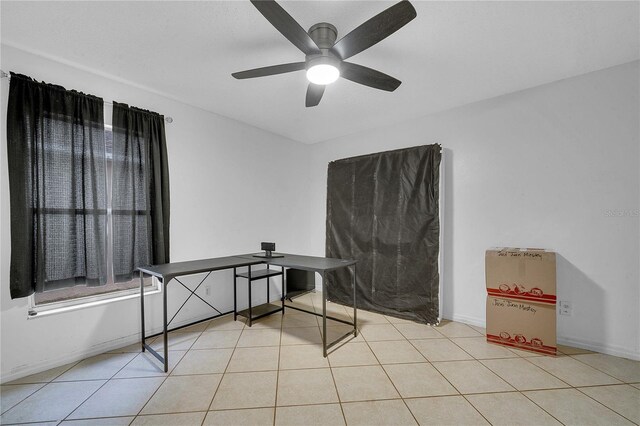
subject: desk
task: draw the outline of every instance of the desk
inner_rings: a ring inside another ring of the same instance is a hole
[[[168,326],[192,295],[194,295],[219,313],[202,321],[230,313],[221,313],[207,302],[195,293],[199,287],[207,278],[203,279],[193,291],[181,284],[191,293],[169,322],[167,311],[167,286],[171,280],[179,276],[211,272],[228,269],[233,269],[234,300],[236,288],[236,270],[240,267],[246,267],[250,269],[252,265],[264,264],[283,267],[283,298],[286,298],[286,282],[284,268],[295,268],[319,273],[323,279],[323,285],[326,285],[325,276],[327,272],[346,267],[353,267],[352,281],[354,302],[354,308],[353,323],[326,315],[327,292],[323,291],[322,315],[293,306],[283,304],[283,315],[285,307],[323,317],[323,356],[326,357],[328,349],[352,334],[357,337],[356,280],[356,260],[349,260],[297,255],[278,253],[283,257],[265,258],[259,258],[249,254],[148,266],[138,268],[140,274],[141,308],[141,344],[143,353],[146,349],[164,364],[164,371],[168,373],[168,332],[193,324],[184,325],[168,331]],[[143,282],[144,273],[153,276],[163,283],[163,326],[164,352],[162,356],[147,344],[145,338],[144,295]],[[353,326],[352,330],[332,342],[327,343],[327,318]],[[238,312],[234,302],[234,313]]]

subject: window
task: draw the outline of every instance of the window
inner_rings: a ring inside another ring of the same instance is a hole
[[[133,294],[137,291],[138,265],[169,263],[169,223],[170,209],[168,164],[163,115],[113,102],[112,127],[105,130],[104,102],[101,98],[50,84],[37,82],[27,76],[12,73],[7,112],[7,141],[11,218],[11,256],[9,287],[12,299],[30,297],[30,308],[50,306],[55,303],[86,303],[93,306],[95,297],[115,297],[114,292],[127,291]]]
[[[112,126],[105,125],[105,144],[106,166],[107,212],[107,285],[93,286],[81,285],[35,293],[33,297],[32,309],[36,312],[49,310],[119,297],[138,293],[140,284],[138,278],[125,282],[116,283],[114,279],[113,256],[113,234],[112,206],[113,146],[113,135]],[[145,292],[158,289],[158,281],[149,277],[144,278]]]

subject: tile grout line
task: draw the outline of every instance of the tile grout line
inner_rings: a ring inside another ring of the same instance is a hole
[[[178,363],[171,371],[166,373],[165,379],[156,390],[143,406],[136,416],[135,416],[133,422],[137,417],[144,416],[158,415],[177,414],[197,412],[204,412],[200,410],[180,412],[160,413],[152,413],[144,415],[140,414],[144,409],[148,403],[155,395],[160,388],[172,374],[175,369],[189,351],[194,350],[193,347],[197,341],[208,328],[208,325],[204,331],[200,332],[198,336],[191,345],[185,352],[185,353]],[[197,374],[177,375],[171,377],[180,377],[193,376],[204,375],[221,374],[219,373],[213,373],[211,374]],[[235,350],[235,346],[234,346],[231,357],[228,359],[227,366],[229,365],[232,355]],[[221,379],[216,388],[216,391],[214,391],[214,397],[220,384],[222,380],[222,376]],[[230,349],[228,348],[211,348],[207,349],[203,349],[201,350],[222,349]],[[209,321],[208,320],[208,324],[214,321],[219,318],[216,318]],[[241,330],[241,334],[245,327],[244,322]],[[205,419],[206,417],[206,413],[210,410],[205,411]],[[224,376],[225,372],[220,375]],[[211,404],[213,400],[213,397],[210,403]],[[161,376],[154,376],[157,377],[163,377]],[[232,329],[228,331],[233,331]]]
[[[340,408],[343,420],[345,425],[347,424],[346,415],[345,415],[339,391],[338,392],[337,384],[335,380],[335,376],[334,376],[330,358],[329,357],[330,353],[327,353],[327,362],[334,386],[338,400],[338,404]],[[316,322],[317,320],[319,332],[322,338],[326,339],[328,336],[328,326],[327,329],[327,336],[323,336],[322,330],[320,322],[316,316]],[[316,312],[314,299],[311,300],[313,308],[313,311]],[[356,326],[357,329],[357,323]]]
[[[598,371],[615,379],[619,381],[627,384],[630,383],[616,377],[600,369],[582,361],[574,356],[577,355],[590,355],[588,354],[576,354],[572,355],[566,354],[564,355],[572,359],[590,367]],[[626,359],[628,358],[617,357],[622,359]],[[597,354],[599,353],[595,353],[593,354]],[[607,354],[603,354],[601,355],[605,355]]]
[[[566,423],[564,423],[550,412],[543,407],[528,396],[525,392],[521,392],[521,393],[527,400],[531,401],[534,405],[538,407],[543,411],[549,415],[553,418],[560,423],[564,425]]]
[[[133,423],[144,409],[157,393],[158,391],[165,383],[171,375],[173,371],[179,364],[187,354],[193,346],[202,335],[203,332],[200,332],[197,337],[191,344],[180,359],[176,364],[175,367],[166,372],[166,375],[160,384],[152,394],[143,405],[138,412],[134,417],[130,424]],[[167,337],[168,352],[169,350],[169,342]],[[140,352],[140,357],[143,353],[145,352]],[[156,376],[159,377],[164,377],[162,376]],[[210,320],[207,324],[211,322]]]
[[[408,399],[433,398],[451,396],[462,396],[473,409],[483,418],[490,424],[491,424],[481,412],[466,398],[465,394],[461,393],[434,365],[434,368],[438,374],[444,378],[458,393],[458,395],[436,395],[425,397],[405,398]],[[365,338],[363,338],[369,347],[369,348],[387,376],[394,387],[396,386],[391,379],[375,354],[375,352],[370,348],[369,343]],[[406,402],[405,399],[396,388],[396,391],[415,420],[418,421]],[[482,394],[505,393],[520,393],[512,386],[513,390],[505,392],[489,392],[473,393],[476,394]],[[405,335],[405,340],[409,342],[428,362],[425,362],[433,366],[433,364],[408,340]],[[397,400],[397,398],[391,398],[389,399],[370,400],[362,401],[357,402],[372,402],[384,400]],[[467,361],[478,360],[470,354],[469,355],[472,359]],[[445,339],[451,340],[451,338],[444,336]],[[465,352],[463,348],[459,348]],[[508,382],[504,382],[511,386]],[[456,343],[452,341],[453,345]],[[407,364],[412,364],[410,363],[404,363]],[[393,323],[392,324],[397,329]]]
[[[624,382],[621,383],[616,383],[597,385],[583,385],[575,387],[577,388],[588,388],[607,387],[620,386],[625,385],[629,386],[633,388],[639,389],[632,385],[639,384],[635,382],[626,383]]]
[[[68,419],[68,417],[76,411],[86,402],[101,389],[105,386],[121,371],[134,360],[138,355],[134,356],[113,374],[110,378],[105,380],[104,383],[100,386],[86,398],[81,402],[62,419],[58,421],[57,425]]]
[[[280,371],[281,350],[282,342],[282,333],[284,322],[285,308],[283,308],[281,317],[278,350],[277,370],[276,377],[275,392],[273,412],[273,420],[272,424],[275,426],[276,422],[277,409],[278,397],[278,391]],[[285,285],[284,274],[282,277],[282,288],[283,286],[282,294],[282,298],[285,299],[284,291],[284,283]],[[269,285],[269,279],[267,279],[267,285]],[[283,303],[287,302],[284,299]],[[266,302],[269,303],[269,301]]]
[[[551,416],[555,420],[564,425],[564,423],[562,422],[551,413],[543,407],[530,398],[523,390],[519,392],[528,400],[538,407],[544,412]],[[543,368],[538,366],[534,363],[530,361],[529,357],[520,357],[535,367],[541,368],[541,369],[562,382],[567,384],[571,389],[573,386],[566,382],[560,379],[560,378]],[[555,390],[553,389],[545,389],[548,390]],[[544,388],[540,390],[545,390]],[[562,388],[565,389],[567,388]]]
[[[62,365],[69,365],[69,367],[57,374],[51,379],[46,381],[39,381],[20,383],[12,383],[16,381],[25,379],[33,375],[40,374],[50,370],[47,370],[37,373],[32,374],[23,378],[13,380],[12,382],[0,384],[0,387],[5,386],[30,385],[28,384],[43,384],[45,385],[53,382],[59,377],[67,372],[78,364],[88,358],[85,358],[80,360]],[[58,368],[63,366],[58,367],[54,367],[50,369]],[[104,354],[109,354],[108,352]],[[101,354],[97,354],[96,356]]]
[[[204,424],[209,411],[213,411],[211,409],[216,396],[226,375],[228,371],[227,371],[230,365],[241,338],[247,328],[245,320],[240,322],[243,324],[240,334],[238,337],[232,351],[231,355],[228,360],[219,382],[213,394],[210,402],[207,408],[206,413],[202,421],[201,425]]]
[[[474,356],[474,355],[470,353],[470,351],[465,350],[462,346],[458,345],[452,338],[449,338],[449,339],[454,345],[462,350],[466,353],[474,360],[479,361],[479,359]],[[504,357],[506,358],[492,358],[495,359],[513,359],[513,357],[508,357],[510,358]],[[515,357],[518,357],[518,355],[514,353]]]
[[[489,424],[492,424],[490,420],[467,398],[466,394],[461,393],[462,398]],[[464,352],[468,354],[473,360],[479,363],[484,366],[479,360],[470,353],[460,346],[455,343],[451,338],[447,336],[447,339],[453,344]],[[496,376],[502,380],[510,386],[517,392],[517,389],[509,383],[504,380],[496,375]],[[495,375],[495,373],[489,369],[493,374]],[[484,367],[488,369],[488,368],[486,366]],[[438,369],[435,366],[433,367]]]
[[[139,410],[137,414],[133,415],[133,419],[130,424],[134,422],[141,414],[140,414],[148,404],[158,391],[164,384],[171,375],[173,371],[184,358],[193,346],[202,335],[205,330],[206,332],[206,326],[204,331],[198,332],[198,335],[191,344],[188,349],[185,350],[182,356],[176,364],[175,367],[166,372],[166,377],[164,374],[160,376],[150,376],[153,377],[162,377],[164,378],[160,384]],[[153,340],[152,344],[161,336],[159,336]],[[145,352],[141,352],[137,355],[140,356]],[[208,324],[213,320],[210,320],[205,323]],[[136,377],[139,378],[147,378],[145,377]],[[179,331],[174,333],[180,333]],[[169,343],[167,339],[167,344]],[[135,376],[131,378],[136,378]]]
[[[565,383],[571,387],[571,388],[575,388],[578,386],[575,386],[562,379],[552,372],[541,366],[539,366],[533,362],[532,362],[530,358],[538,358],[536,357],[527,357],[529,358],[524,358],[526,361],[539,368],[551,375],[555,378]],[[622,383],[609,383],[607,384],[603,384],[589,385],[592,386],[604,386],[620,384]],[[598,371],[614,379],[614,380],[618,380],[618,379],[605,373],[598,370],[596,371]],[[550,358],[553,359],[555,358]]]
[[[476,406],[471,403],[468,399],[454,384],[450,382],[448,378],[438,370],[434,364],[434,369],[440,374],[450,383],[452,387],[458,391],[461,397],[489,424],[492,424]],[[478,361],[473,356],[466,351],[460,347],[462,351],[468,354],[472,359]],[[451,343],[458,347],[451,339],[447,336],[445,336]]]
[[[600,401],[596,399],[588,394],[584,392],[579,388],[575,388],[575,390],[589,398],[604,407],[604,408],[609,410],[629,421],[633,424],[637,424],[636,423],[621,413],[615,410],[611,407],[609,407]],[[623,386],[626,384],[622,384]],[[616,385],[619,386],[621,385]],[[625,385],[628,386],[630,385]]]
[[[344,423],[346,426],[347,422],[346,417],[342,403],[339,391],[338,390],[337,385],[333,371],[333,367],[331,366],[331,362],[329,358],[329,352],[327,355],[327,362],[329,366],[329,369],[332,379],[338,400],[338,404],[340,408],[343,418]],[[320,329],[320,326],[317,327]],[[322,334],[322,331],[319,332]]]
[[[489,425],[493,425],[493,423],[491,423],[479,409],[473,404],[469,400],[465,395],[466,394],[461,394],[462,398],[482,417]]]
[[[38,385],[43,385],[36,389],[32,392],[28,394],[23,398],[19,400],[5,410],[0,412],[0,416],[6,413],[10,410],[18,405],[34,394],[42,389],[50,383],[34,383]],[[1,385],[4,386],[22,386],[18,384],[16,385]],[[35,385],[33,384],[23,384],[26,385]]]
[[[515,386],[504,379],[500,378],[508,384],[516,390],[514,391],[522,395],[525,399],[529,400],[537,406],[544,412],[548,414],[553,418],[559,422],[560,424],[564,424],[558,419],[546,410],[536,404],[521,391],[515,387]],[[490,424],[492,423],[479,411],[479,409],[463,394],[463,398],[472,406],[476,409],[483,418]],[[481,360],[474,357],[470,354],[474,360],[478,361],[479,362],[488,369],[494,374],[497,376],[497,373],[496,373],[483,363],[482,364]],[[520,359],[519,355],[514,353],[519,358],[500,358],[503,359]],[[531,363],[532,364],[535,366],[535,364]],[[497,392],[495,393],[499,393],[501,392]]]
[[[524,391],[517,390],[518,393],[538,407],[544,412],[560,423],[564,425],[564,423],[562,422],[551,413],[541,406],[534,401],[526,395]],[[550,372],[543,368],[538,366],[534,363],[530,361],[529,357],[520,356],[520,355],[514,352],[514,353],[520,357],[517,359],[523,359],[535,367],[539,368],[545,372],[546,372],[563,383],[568,384],[569,388],[573,388],[572,386]],[[538,389],[542,391],[549,390],[555,390],[559,388],[550,388],[552,389]],[[485,367],[489,369],[493,372],[489,367],[485,365]],[[560,388],[561,389],[568,389],[566,388]],[[514,388],[516,387],[510,384]],[[513,359],[512,357],[508,359]]]
[[[566,389],[573,388],[573,386],[564,381],[548,372],[540,367],[532,363],[531,364],[539,369],[544,373],[546,373],[550,375],[554,378],[565,384],[566,386],[547,388],[523,389],[522,390],[515,387],[514,385],[503,378],[490,367],[481,362],[484,360],[477,360],[488,369],[496,375],[498,375],[502,380],[506,382],[519,392],[540,391],[544,391],[560,389]],[[514,358],[509,358],[512,359]]]
[[[530,400],[525,394],[517,389],[510,383],[503,379],[499,376],[497,376],[495,372],[485,365],[478,359],[466,351],[465,351],[473,360],[478,362],[514,389],[514,390],[509,392],[515,392],[519,393],[526,398]],[[490,424],[491,423],[476,407],[466,396],[472,394],[466,394],[460,393],[463,398]],[[501,392],[480,392],[473,395],[478,395],[496,393],[503,393]],[[465,350],[458,345],[450,338],[448,338],[453,344],[459,347],[464,351]],[[541,409],[555,419],[556,418],[541,407]],[[517,358],[499,358],[502,359],[519,359]],[[560,420],[556,419],[559,423],[564,424]],[[519,354],[514,354],[517,356]]]
[[[0,413],[1,416],[6,413],[10,410],[17,406],[33,395],[41,390],[46,386],[52,383],[59,377],[84,360],[80,360],[73,363],[69,363],[69,367],[53,377],[52,379],[48,381],[29,383],[21,383],[12,385],[11,383],[1,384],[0,386],[10,386],[33,385],[37,385],[42,384],[42,386],[30,393],[22,399],[17,402],[10,407]],[[38,374],[37,372],[33,374]]]
[[[429,399],[447,397],[456,397],[465,395],[469,395],[473,396],[478,395],[482,395],[505,394],[509,394],[520,393],[515,390],[513,391],[500,391],[484,392],[474,393],[460,394],[462,393],[454,394],[431,395],[429,396],[417,396],[403,397],[403,399],[411,400],[420,399]]]
[[[412,347],[426,360],[426,362],[430,364],[431,366],[431,363],[423,353],[412,343],[410,339],[409,339],[397,328],[395,324],[391,323],[391,324],[405,339],[409,344]],[[375,357],[375,352],[374,355]]]
[[[404,405],[409,412],[418,426],[420,424],[415,415],[406,402],[398,389],[396,385],[391,378],[386,370],[380,362],[379,358],[371,348],[367,339],[363,335],[363,340],[366,342],[367,346],[372,353],[375,358],[378,362],[378,365],[382,370],[387,378],[394,388],[401,400]],[[394,325],[390,323],[393,329],[397,330],[404,338],[404,336]]]

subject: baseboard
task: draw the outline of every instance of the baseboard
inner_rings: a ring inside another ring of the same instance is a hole
[[[44,360],[38,363],[28,365],[22,368],[17,368],[8,373],[3,373],[0,379],[0,384],[5,384],[9,382],[54,368],[79,361],[97,355],[129,345],[139,341],[140,337],[139,332],[138,334],[124,337],[119,339],[101,343],[93,346],[87,349],[73,351],[57,357]]]
[[[601,353],[640,361],[640,353],[631,351],[626,348],[613,345],[604,345],[598,342],[596,342],[579,339],[570,338],[558,336],[557,341],[558,344],[575,347]]]
[[[62,355],[58,357],[45,360],[36,364],[31,364],[22,368],[17,368],[10,372],[1,374],[0,383],[3,384],[34,374],[71,363],[80,361],[87,358],[140,342],[140,332],[136,333],[116,339],[94,345],[89,348],[75,351]],[[208,318],[207,314],[202,316],[193,318],[172,324],[171,328],[177,327]],[[162,332],[163,328],[161,326],[146,330],[146,335],[149,336]]]
[[[628,349],[614,345],[608,345],[597,342],[582,339],[578,339],[562,336],[557,336],[557,343],[559,344],[569,346],[624,358],[635,360],[640,360],[640,353],[632,351]],[[476,326],[486,328],[486,322],[485,318],[480,318],[454,314],[450,318],[446,318],[454,321]]]
[[[472,325],[485,328],[486,323],[485,318],[480,318],[472,317],[464,315],[455,314],[453,315],[443,315],[443,319],[446,319],[470,325]]]

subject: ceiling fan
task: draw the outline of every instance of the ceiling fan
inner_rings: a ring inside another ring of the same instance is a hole
[[[275,0],[251,0],[251,2],[268,21],[293,44],[305,54],[305,61],[263,67],[234,73],[231,75],[237,79],[254,78],[305,70],[309,84],[306,95],[306,107],[318,106],[327,85],[342,77],[357,83],[381,90],[392,92],[401,84],[399,80],[373,69],[345,61],[347,59],[369,48],[394,33],[416,17],[416,11],[408,0],[403,0],[380,13],[367,21],[336,42],[337,30],[332,24],[323,22],[313,25],[307,33]]]

